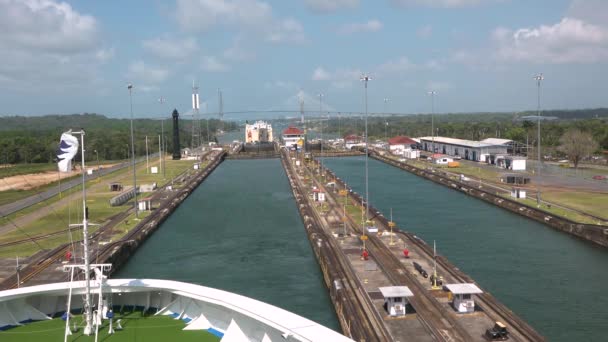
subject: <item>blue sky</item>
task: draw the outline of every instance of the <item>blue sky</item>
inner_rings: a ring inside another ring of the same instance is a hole
[[[324,108],[339,111],[363,111],[363,88],[359,78],[363,72],[374,77],[369,86],[369,108],[371,112],[430,113],[429,90],[436,90],[436,112],[497,111],[518,111],[536,108],[536,86],[532,78],[538,71],[545,74],[542,92],[542,108],[563,109],[607,106],[608,46],[608,1],[596,0],[187,0],[166,1],[0,0],[0,115],[37,115],[59,113],[97,112],[113,117],[127,117],[129,108],[128,83],[134,83],[133,104],[136,117],[157,117],[175,107],[183,113],[190,111],[190,96],[193,79],[200,85],[200,96],[211,113],[217,111],[217,88],[223,89],[225,111],[254,110],[298,110],[298,98],[303,98],[307,110],[319,110],[318,93],[324,93]],[[157,100],[161,96],[167,99],[164,110]],[[249,118],[264,116],[249,114]]]

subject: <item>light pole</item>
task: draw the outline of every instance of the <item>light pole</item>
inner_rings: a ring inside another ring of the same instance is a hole
[[[360,80],[364,82],[365,96],[365,181],[366,197],[365,218],[365,222],[367,222],[369,217],[369,198],[368,175],[368,96],[367,92],[368,86],[368,81],[373,79],[369,76],[365,74],[361,76]]]
[[[165,139],[164,136],[164,115],[162,114],[162,110],[164,109],[163,105],[166,100],[165,98],[161,97],[159,98],[159,102],[161,105],[161,141],[159,142],[160,156],[160,162],[159,166],[162,168],[163,172],[163,179],[167,178],[166,177],[164,159],[165,159],[163,153],[163,143]]]
[[[387,150],[388,148],[388,120],[385,120],[385,139],[387,143]],[[389,98],[385,98],[383,99],[384,105],[384,111],[385,115],[387,113],[388,103],[390,101]]]
[[[435,133],[434,128],[434,96],[436,95],[436,91],[429,91],[428,94],[431,95],[432,108],[431,117],[431,125],[432,125],[431,129],[432,137],[432,146],[431,150],[433,155],[435,153],[434,146],[434,137]]]
[[[323,173],[322,162],[323,164],[323,125],[322,106],[322,100],[325,94],[321,93],[317,95],[319,96],[319,102],[320,110],[319,114],[321,127],[320,132],[321,153],[320,163],[319,164],[321,168],[320,171],[320,175],[324,174]]]
[[[134,142],[133,116],[132,95],[132,90],[133,86],[130,82],[127,87],[128,87],[130,100],[130,121],[131,143],[131,156],[133,168],[133,176],[134,198],[134,205],[135,215],[138,219],[138,205],[136,175],[135,153]]]
[[[544,79],[543,73],[540,73],[533,78],[537,83],[537,155],[538,159],[537,172],[537,207],[540,207],[541,199],[540,183],[541,179],[541,146],[540,123],[541,112],[540,107],[540,97],[541,83]]]

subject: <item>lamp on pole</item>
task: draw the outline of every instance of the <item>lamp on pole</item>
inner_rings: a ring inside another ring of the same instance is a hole
[[[159,102],[161,105],[161,141],[159,142],[160,156],[160,165],[158,165],[162,168],[163,172],[163,179],[167,178],[166,177],[165,168],[165,159],[163,153],[164,149],[164,145],[163,145],[165,140],[164,133],[164,121],[165,119],[163,114],[162,113],[163,108],[164,110],[163,104],[165,103],[166,99],[162,97],[159,98]]]
[[[320,131],[321,155],[320,162],[319,164],[321,168],[320,170],[320,174],[324,173],[322,168],[323,158],[323,124],[322,107],[324,94],[320,93],[319,95],[318,93],[320,110],[319,114],[321,127]]]
[[[385,120],[385,139],[387,142],[387,147],[388,145],[388,120]],[[387,113],[388,103],[390,100],[389,98],[385,98],[383,99],[384,105],[384,111],[385,115]]]
[[[131,156],[133,168],[133,176],[134,198],[134,205],[135,215],[138,219],[138,207],[136,175],[135,153],[134,142],[133,116],[132,93],[133,86],[130,82],[127,87],[129,91],[130,103],[130,121],[131,143]]]
[[[538,159],[537,172],[537,207],[540,207],[541,199],[540,183],[541,179],[541,161],[542,163],[541,154],[541,146],[540,123],[541,112],[540,101],[540,97],[541,83],[544,79],[543,73],[540,73],[532,78],[537,81],[537,155]]]
[[[434,138],[435,134],[434,127],[434,96],[436,95],[436,91],[429,91],[428,94],[431,95],[431,103],[432,107],[431,118],[431,122],[432,128],[431,126],[432,140],[432,154],[436,153],[435,152],[434,145]]]
[[[369,218],[369,198],[368,175],[368,96],[367,92],[368,86],[368,81],[373,80],[370,76],[363,74],[360,79],[364,83],[365,101],[365,182],[366,196],[365,219],[366,223]]]

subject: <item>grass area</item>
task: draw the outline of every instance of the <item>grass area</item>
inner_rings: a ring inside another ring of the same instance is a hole
[[[549,207],[545,204],[542,204],[540,208],[541,209],[550,213],[551,215],[563,217],[576,222],[588,224],[598,224],[597,220],[595,220],[591,217],[579,214],[573,211],[561,208],[554,206]],[[501,197],[517,201],[532,207],[536,207],[536,199],[532,198],[520,199],[516,199],[512,198],[509,194],[503,194],[505,195],[500,195]]]
[[[53,181],[53,182],[27,190],[10,190],[0,191],[0,205],[8,204],[48,190],[59,186],[59,181]],[[80,177],[80,175],[74,175],[74,176],[62,179],[61,182],[66,183],[70,181],[76,177]]]
[[[157,341],[161,342],[174,341],[182,341],[213,342],[220,341],[220,338],[204,330],[191,330],[187,331],[181,330],[186,326],[185,322],[166,316],[143,316],[139,313],[132,313],[115,318],[120,320],[123,330],[117,331],[112,335],[107,335],[109,321],[104,320],[104,325],[101,327],[98,340],[115,342],[126,341]],[[4,331],[0,331],[0,339],[4,342],[17,341],[21,342],[36,341],[62,341],[64,336],[65,322],[59,318],[50,320],[33,322]],[[87,336],[83,335],[83,316],[76,316],[70,320],[76,322],[79,328],[77,332],[68,337],[68,341],[95,341],[95,335]]]
[[[543,200],[553,203],[585,212],[590,214],[608,219],[608,195],[599,193],[570,191],[553,191],[545,189],[542,196]],[[450,168],[434,165],[425,161],[413,160],[408,160],[407,163],[421,168],[434,167],[440,170],[457,174],[461,174],[478,179],[480,176],[485,183],[492,183],[499,184],[500,172],[481,167],[477,167],[466,163],[460,163],[460,167],[456,168]],[[588,224],[600,224],[597,220],[585,215],[580,214],[574,211],[553,206],[542,205],[542,209],[551,213],[552,215],[564,217],[573,221]],[[536,207],[536,199],[528,198],[520,201],[525,204]],[[497,194],[505,198],[514,199],[507,193],[502,193]],[[392,159],[398,159],[391,156]]]
[[[550,202],[552,202],[580,210],[605,219],[608,220],[608,194],[604,193],[576,192],[578,191],[555,191],[545,190],[542,194],[542,198]]]
[[[133,205],[132,201],[117,207],[111,207],[108,200],[118,194],[114,192],[108,192],[107,183],[111,179],[127,185],[132,181],[132,168],[117,171],[103,177],[87,182],[87,205],[89,209],[89,218],[91,222],[101,224],[114,215],[129,209]],[[59,209],[53,210],[43,217],[29,224],[22,225],[19,229],[0,236],[0,242],[3,243],[28,238],[22,231],[26,231],[29,236],[41,235],[56,232],[67,229],[69,223],[76,223],[82,220],[82,213],[81,196],[71,202],[69,207],[67,203]],[[146,174],[145,162],[138,164],[137,170],[138,184],[147,184],[156,182],[160,186],[170,182],[172,178],[192,168],[193,161],[180,161],[166,160],[166,178],[163,178],[163,174]],[[0,252],[0,257],[29,256],[41,249],[33,242],[3,248]],[[55,197],[32,206],[9,216],[14,221],[20,217],[39,210],[43,210],[51,204],[60,200],[59,195]],[[68,232],[47,239],[36,241],[44,248],[53,248],[68,241]],[[129,223],[124,222],[118,225],[115,238],[122,236],[135,226],[134,215],[128,219]],[[72,193],[81,191],[81,187],[79,186],[63,193],[63,198]],[[9,224],[8,219],[2,219],[0,225]],[[140,218],[147,216],[150,212],[141,212]],[[90,230],[92,233],[97,227],[92,226]]]

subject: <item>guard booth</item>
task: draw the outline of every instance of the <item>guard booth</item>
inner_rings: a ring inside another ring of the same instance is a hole
[[[526,197],[526,189],[513,187],[511,191],[511,197],[519,199],[525,199]]]
[[[475,304],[474,300],[473,295],[482,293],[484,292],[475,285],[476,284],[470,283],[464,283],[460,284],[448,284],[443,287],[448,288],[449,294],[448,299],[451,301],[454,308],[457,312],[462,313],[470,313],[475,311]]]
[[[147,197],[147,198],[140,199],[138,202],[138,209],[141,211],[148,211],[152,209],[151,202],[152,198],[151,197]]]
[[[319,189],[318,188],[314,188],[313,191],[313,200],[317,202],[324,202],[325,200],[325,193],[323,192]]]
[[[406,286],[389,286],[387,287],[380,287],[379,289],[383,296],[385,301],[384,307],[388,314],[393,317],[405,316],[406,312],[406,307],[408,303],[408,297],[414,296],[410,289]]]

